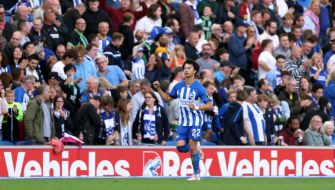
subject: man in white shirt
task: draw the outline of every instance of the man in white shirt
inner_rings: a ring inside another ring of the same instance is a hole
[[[261,46],[262,44],[263,52],[259,55],[258,62],[258,80],[265,78],[266,74],[272,70],[275,70],[276,68],[276,61],[275,56],[274,58],[272,54],[274,50],[274,49],[272,40],[268,39],[264,39],[266,40],[263,40]]]
[[[66,73],[65,75],[64,69],[65,65],[72,64],[73,64],[74,60],[76,60],[77,54],[74,49],[68,49],[64,54],[61,60],[55,63],[51,70],[53,72],[59,73],[58,74],[62,80],[66,80],[67,78]]]
[[[277,33],[277,29],[278,25],[276,21],[271,19],[271,20],[266,21],[265,28],[267,29],[259,36],[259,40],[260,44],[263,40],[267,39],[271,39],[273,43],[275,50],[279,45],[279,39]]]

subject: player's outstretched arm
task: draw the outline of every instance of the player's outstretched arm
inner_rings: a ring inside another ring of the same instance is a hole
[[[200,110],[204,110],[204,111],[208,110],[212,110],[213,108],[213,102],[207,102],[207,103],[199,107]]]
[[[170,96],[161,89],[159,81],[155,81],[153,84],[153,85],[156,89],[159,94],[166,103],[167,101],[167,103],[171,101],[172,99]]]

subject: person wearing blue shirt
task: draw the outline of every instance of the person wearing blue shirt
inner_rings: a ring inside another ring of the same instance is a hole
[[[183,65],[185,80],[180,82],[175,85],[169,95],[162,90],[158,81],[154,81],[154,86],[157,90],[161,97],[167,102],[169,102],[173,99],[179,99],[180,103],[180,116],[177,130],[176,139],[177,150],[182,153],[191,152],[191,157],[194,175],[188,180],[200,180],[199,171],[199,165],[200,157],[203,157],[199,142],[201,139],[201,126],[203,125],[204,111],[207,110],[211,110],[213,107],[212,101],[208,97],[206,90],[200,82],[195,80],[195,76],[199,69],[200,68],[198,64],[192,60],[187,59]]]
[[[311,82],[314,84],[318,83],[322,85],[323,89],[323,95],[325,96],[327,95],[326,90],[326,82],[328,74],[327,69],[324,68],[324,64],[322,58],[322,54],[316,52],[312,58],[313,66],[311,67],[310,68]]]
[[[128,81],[124,73],[120,68],[119,66],[115,65],[108,65],[108,59],[106,56],[102,55],[96,58],[96,63],[98,67],[98,74],[97,72],[98,77],[102,77],[107,79],[115,89],[118,86],[122,86],[127,87],[128,85]]]
[[[14,92],[15,94],[15,98],[14,102],[22,103],[21,104],[23,112],[25,112],[27,108],[28,100],[29,102],[30,97],[28,93],[34,89],[35,79],[35,77],[33,76],[27,76],[23,79],[22,84],[22,85],[16,88],[15,88]]]
[[[77,52],[77,59],[75,64],[74,65],[76,69],[76,72],[74,78],[75,80],[80,81],[76,84],[79,86],[80,90],[81,93],[86,90],[87,87],[86,84],[88,78],[94,76],[92,77],[96,77],[97,76],[96,69],[95,69],[87,58],[85,58],[86,50],[87,49],[83,46],[81,45],[75,47],[75,51]]]

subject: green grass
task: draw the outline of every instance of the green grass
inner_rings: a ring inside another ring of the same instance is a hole
[[[335,187],[335,178],[207,178],[197,181],[190,182],[180,178],[176,179],[172,178],[158,179],[143,179],[139,178],[135,179],[124,179],[110,178],[108,179],[46,179],[28,180],[24,179],[20,180],[0,180],[0,190],[77,190],[124,190],[124,189],[135,190],[182,190],[188,189],[195,190],[211,190],[218,189],[235,190],[239,189],[244,190],[268,190],[272,189],[297,190],[301,189],[308,190],[333,190]]]

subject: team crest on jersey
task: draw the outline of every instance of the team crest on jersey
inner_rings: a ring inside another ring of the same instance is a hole
[[[195,91],[192,91],[191,93],[190,91],[189,98],[190,99],[194,100],[196,95]]]
[[[153,151],[144,151],[143,154],[143,169],[142,176],[148,177],[157,176],[162,176],[162,162],[161,158],[158,153],[157,153]]]

